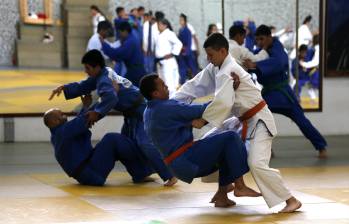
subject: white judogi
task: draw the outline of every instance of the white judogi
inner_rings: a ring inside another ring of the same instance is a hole
[[[203,115],[203,118],[217,127],[221,127],[222,123],[229,117],[234,116],[239,117],[263,100],[260,90],[251,79],[251,75],[246,72],[229,54],[224,61],[221,68],[215,67],[211,63],[191,80],[187,82],[179,89],[174,98],[181,101],[190,102],[196,98],[212,94],[215,95],[213,102],[207,107]],[[272,140],[277,133],[273,115],[266,105],[264,108],[248,121],[247,139],[249,140],[248,158],[248,162],[251,172],[269,207],[272,207],[290,198],[291,194],[284,184],[279,171],[275,169],[269,168],[269,164],[271,153],[271,148]],[[240,85],[236,91],[234,91],[233,84],[233,80],[230,75],[232,71],[240,77]],[[236,118],[231,120],[236,123]]]
[[[298,30],[298,47],[303,44],[307,45],[308,46],[312,41],[313,36],[311,31],[308,25],[304,24],[300,26]]]
[[[155,58],[162,58],[166,55],[171,54],[177,56],[179,55],[183,45],[182,45],[181,41],[177,38],[176,34],[167,28],[162,32],[158,35],[155,46]],[[179,84],[179,74],[177,62],[174,56],[170,58],[161,60],[158,64],[158,71],[160,78],[162,78],[169,89],[170,95],[174,93]]]
[[[305,68],[309,69],[310,68],[318,67],[319,66],[320,52],[320,48],[318,44],[313,48],[315,48],[315,52],[313,58],[309,61],[308,62],[300,61],[300,65]]]
[[[92,17],[93,32],[94,34],[98,32],[97,31],[98,23],[102,21],[105,21],[105,17],[99,13],[96,14],[96,15]]]
[[[241,66],[243,62],[247,59],[252,60],[250,61],[255,62],[263,60],[268,58],[269,56],[267,52],[268,51],[262,50],[257,53],[259,54],[254,54],[251,52],[245,47],[240,45],[234,40],[230,39],[229,42],[229,51],[231,55],[236,61],[240,66]]]

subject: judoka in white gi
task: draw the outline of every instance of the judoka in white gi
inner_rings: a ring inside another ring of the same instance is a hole
[[[168,87],[170,92],[170,95],[174,93],[179,84],[179,76],[178,65],[175,56],[179,55],[183,45],[176,35],[171,29],[170,24],[167,19],[161,19],[157,22],[160,33],[157,38],[155,46],[155,52],[156,60],[158,64],[158,71],[159,75],[164,81]]]
[[[268,206],[272,207],[283,202],[287,204],[280,212],[292,212],[301,207],[301,203],[294,197],[284,184],[279,171],[269,167],[272,140],[276,134],[276,129],[273,116],[262,98],[260,89],[257,88],[253,82],[250,75],[240,66],[237,63],[228,52],[229,48],[228,40],[221,34],[217,33],[209,36],[205,42],[204,47],[207,54],[207,58],[211,63],[191,80],[185,83],[174,96],[174,98],[181,101],[190,102],[196,98],[214,94],[216,99],[206,109],[202,118],[219,128],[227,118],[233,116],[240,117],[243,122],[248,128],[242,131],[242,137],[246,136],[250,143],[248,151],[248,163],[252,174]],[[233,80],[230,75],[232,71],[239,76],[240,82],[239,88],[235,91],[231,88]],[[251,116],[246,115],[247,110]]]

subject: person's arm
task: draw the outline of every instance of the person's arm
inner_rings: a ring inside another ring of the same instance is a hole
[[[218,77],[217,84],[218,89],[216,90],[214,98],[210,104],[207,107],[205,111],[201,117],[216,127],[220,127],[224,121],[231,115],[232,108],[234,104],[235,100],[234,81],[229,75],[222,74]]]
[[[246,48],[241,46],[240,49],[241,49],[242,59],[244,60],[248,59],[252,61],[252,62],[256,62],[264,60],[268,58],[269,57],[268,53],[264,49],[260,50],[257,54],[254,54]]]
[[[191,122],[195,119],[197,119],[201,118],[208,104],[209,103],[201,104],[188,104],[180,102],[174,101],[167,105],[166,110],[166,111],[170,111],[171,115],[170,115],[173,120],[181,121],[185,121],[189,123],[191,126]]]
[[[133,51],[133,45],[132,43],[129,39],[124,42],[117,48],[113,48],[107,43],[105,41],[101,41],[102,46],[102,50],[104,54],[108,56],[109,58],[113,60],[118,61],[124,60],[130,58]],[[130,33],[129,35],[131,35]]]
[[[185,103],[190,103],[195,99],[197,98],[206,96],[214,93],[215,89],[215,84],[214,65],[210,64],[205,68],[193,78],[182,85],[180,89],[174,94],[173,99],[175,99],[178,101],[187,102]]]
[[[118,96],[116,91],[112,83],[113,82],[106,81],[102,81],[104,82],[99,83],[97,92],[101,100],[100,101],[100,102],[95,105],[95,107],[94,111],[100,114],[100,116],[104,116],[111,110],[115,107],[118,102]]]
[[[177,37],[175,33],[171,31],[168,36],[169,40],[172,45],[171,55],[172,54],[176,56],[178,56],[180,53],[183,45],[182,43]]]

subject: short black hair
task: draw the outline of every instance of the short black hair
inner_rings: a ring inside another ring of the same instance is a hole
[[[161,20],[160,18],[157,22],[161,23],[165,25],[166,25],[169,30],[173,31],[172,27],[170,23],[167,19],[163,18]]]
[[[213,34],[209,35],[205,41],[203,46],[205,49],[209,47],[213,48],[214,50],[218,50],[222,48],[226,48],[224,49],[229,50],[229,44],[226,38],[222,34],[218,33],[211,33]]]
[[[312,16],[310,15],[309,15],[304,19],[303,24],[305,24],[311,21],[312,20]]]
[[[152,94],[155,90],[156,92],[156,86],[155,82],[159,77],[157,74],[153,73],[148,75],[147,75],[143,77],[140,81],[139,85],[140,87],[140,91],[143,96],[148,100],[152,100]]]
[[[105,20],[100,22],[99,22],[97,26],[97,32],[100,32],[102,30],[109,30],[113,28],[111,23],[109,21]]]
[[[137,10],[140,11],[144,11],[146,9],[142,6],[139,6]]]
[[[181,13],[180,16],[181,17],[183,18],[186,23],[187,21],[187,16],[185,14]]]
[[[246,30],[241,26],[237,25],[234,25],[230,27],[229,32],[229,38],[232,39],[237,35],[240,34],[240,35],[244,35],[246,34]]]
[[[94,49],[85,53],[85,54],[82,58],[81,63],[83,64],[87,64],[93,67],[95,67],[99,65],[101,68],[105,67],[105,62],[104,58],[101,53],[101,52],[95,49]]]
[[[155,13],[155,17],[156,21],[160,21],[158,20],[165,18],[165,14],[161,11],[156,11]]]
[[[116,10],[115,10],[117,15],[119,15],[119,13],[125,10],[123,7],[117,7]]]
[[[128,33],[131,33],[132,29],[132,27],[129,22],[125,21],[124,21],[120,23],[117,28],[118,31],[128,31]]]
[[[92,10],[94,10],[100,13],[101,13],[100,8],[99,10],[98,6],[94,5],[91,5],[90,8]]]
[[[267,26],[263,24],[259,26],[256,31],[255,36],[271,36],[271,29]]]
[[[299,52],[302,51],[307,51],[308,49],[307,45],[303,44],[301,46],[300,44],[299,51]]]

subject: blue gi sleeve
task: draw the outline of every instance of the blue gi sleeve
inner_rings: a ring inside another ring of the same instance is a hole
[[[78,116],[71,120],[65,123],[62,129],[61,128],[61,132],[63,136],[63,138],[73,138],[84,133],[84,132],[88,131],[89,128],[87,123],[86,116],[83,114],[79,114]]]
[[[116,92],[111,82],[107,81],[102,81],[104,82],[100,82],[97,87],[97,92],[101,99],[101,102],[97,103],[94,108],[94,110],[102,116],[105,116],[109,111],[115,107],[118,102],[118,97]]]
[[[202,115],[209,103],[201,104],[187,104],[179,102],[178,102],[170,104],[169,109],[168,111],[172,111],[172,118],[176,120],[191,122],[192,120],[197,119],[202,117]]]
[[[121,46],[117,48],[113,48],[107,43],[106,42],[102,42],[102,49],[103,53],[113,60],[117,61],[124,60],[131,57],[131,55],[133,51],[133,45],[131,40],[130,42],[130,36],[125,42],[121,44]],[[130,33],[129,35],[131,35]]]
[[[283,71],[283,67],[280,59],[274,56],[272,57],[268,57],[270,58],[260,61],[256,62],[257,76],[262,76],[265,78],[271,77],[276,75],[277,76]]]
[[[72,99],[80,96],[83,95],[89,94],[92,91],[96,89],[96,79],[90,77],[80,82],[75,82],[64,85],[64,89],[63,91],[66,99]]]

